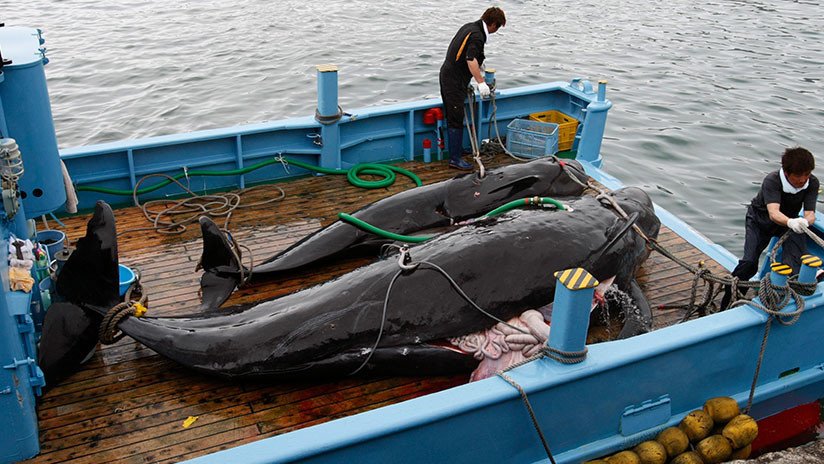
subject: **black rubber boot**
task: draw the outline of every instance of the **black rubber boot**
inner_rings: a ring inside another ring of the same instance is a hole
[[[471,164],[463,160],[462,156],[463,128],[448,128],[448,149],[450,157],[449,162],[449,167],[451,168],[468,171],[473,169]]]

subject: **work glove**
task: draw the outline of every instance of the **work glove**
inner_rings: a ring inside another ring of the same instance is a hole
[[[809,224],[805,218],[797,217],[799,218],[792,218],[787,221],[787,227],[791,229],[794,233],[803,233],[808,228]]]
[[[491,92],[490,88],[486,82],[482,82],[478,84],[478,89],[480,94],[482,98],[487,98],[490,96]]]

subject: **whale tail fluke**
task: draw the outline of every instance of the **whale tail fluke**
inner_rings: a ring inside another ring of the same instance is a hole
[[[240,262],[240,253],[229,241],[226,235],[210,218],[203,216],[200,220],[203,242],[203,249],[199,266],[205,271],[201,279],[201,289],[202,299],[201,310],[207,310],[219,307],[225,302],[237,286],[242,282],[243,268]]]
[[[62,268],[57,281],[57,293],[67,301],[77,304],[109,308],[120,301],[117,236],[113,211],[107,203],[98,200],[92,217],[87,224],[86,235],[78,240],[75,248]]]
[[[45,375],[47,385],[53,385],[72,373],[94,353],[98,340],[98,333],[103,314],[110,308],[120,302],[117,237],[114,215],[110,205],[98,200],[92,217],[87,224],[86,235],[78,240],[75,248],[60,271],[56,284],[56,295],[44,318],[38,353],[38,362]]]

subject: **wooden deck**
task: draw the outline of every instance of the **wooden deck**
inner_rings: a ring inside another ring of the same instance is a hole
[[[238,382],[212,378],[186,370],[127,337],[112,345],[101,347],[83,369],[45,393],[38,404],[41,454],[28,462],[125,463],[176,462],[452,387],[467,381],[467,375],[436,377],[384,377],[350,378],[325,382]],[[368,203],[410,187],[411,183],[402,177],[388,189],[366,190],[351,187],[343,176],[309,177],[280,185],[287,195],[281,202],[235,212],[230,227],[240,242],[253,248],[257,262],[334,220],[338,211],[353,211]],[[193,272],[201,251],[199,228],[195,224],[181,236],[166,236],[146,231],[123,234],[119,239],[121,263],[140,269],[148,293],[151,314],[172,315],[192,312],[198,305],[199,273]],[[658,253],[653,253],[638,278],[653,306],[683,303],[688,299],[693,276]],[[237,291],[229,303],[253,301],[287,293],[350,269],[354,263],[343,263],[322,275],[306,274]],[[666,228],[658,236],[661,244],[692,264],[704,259],[711,270],[723,269]],[[441,161],[428,164],[414,162],[402,165],[418,174],[426,184],[454,176]],[[116,210],[118,231],[147,227],[148,223],[138,208]],[[64,220],[70,241],[85,234],[86,215]],[[679,310],[655,310],[655,328],[676,322],[682,314]],[[244,205],[280,194],[273,185],[247,194]],[[198,418],[190,427],[183,426],[188,417]],[[508,162],[496,158],[487,167]]]

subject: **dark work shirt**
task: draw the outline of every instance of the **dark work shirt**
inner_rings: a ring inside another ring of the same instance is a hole
[[[477,59],[479,65],[483,64],[485,58],[484,51],[484,47],[486,40],[482,19],[474,22],[466,24],[460,28],[450,43],[446,55],[445,60],[441,68],[441,76],[452,80],[461,87],[462,92],[469,83],[472,76],[466,61]]]
[[[783,191],[779,171],[775,171],[770,173],[766,176],[758,193],[752,200],[751,205],[759,220],[764,224],[771,223],[766,205],[770,203],[779,203],[781,212],[790,218],[798,217],[800,211],[814,211],[816,206],[816,202],[820,184],[818,179],[814,175],[810,175],[808,187],[794,194],[787,193]]]

